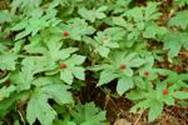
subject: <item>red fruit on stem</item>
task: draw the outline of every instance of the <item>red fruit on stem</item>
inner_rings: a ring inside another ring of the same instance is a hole
[[[145,77],[148,77],[149,76],[149,72],[147,71],[145,71],[144,74]]]
[[[122,64],[119,66],[120,70],[125,70],[126,69],[126,65],[124,64]]]
[[[176,72],[180,73],[181,72],[184,70],[183,67],[178,65],[178,66],[175,67]]]
[[[63,69],[67,68],[67,65],[65,64],[60,64],[60,68]]]
[[[163,95],[168,95],[168,89],[167,88],[163,90]]]
[[[64,31],[63,35],[66,37],[69,36],[69,32],[68,31]]]

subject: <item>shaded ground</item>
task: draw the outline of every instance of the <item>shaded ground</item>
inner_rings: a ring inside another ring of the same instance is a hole
[[[172,107],[165,107],[163,113],[160,118],[151,123],[148,123],[147,116],[147,112],[144,112],[140,114],[133,114],[129,112],[129,110],[133,105],[131,101],[123,97],[114,97],[110,96],[110,92],[109,94],[105,93],[104,92],[102,89],[98,88],[95,87],[96,83],[95,84],[96,80],[89,78],[91,79],[87,79],[88,83],[87,82],[87,86],[83,87],[80,93],[76,93],[78,94],[78,99],[83,103],[91,101],[95,101],[96,104],[107,111],[107,118],[111,125],[128,125],[127,123],[117,123],[118,120],[120,119],[124,119],[132,124],[129,125],[187,125],[188,125],[188,108]],[[109,88],[114,87],[113,82]],[[115,124],[116,121],[117,124]]]

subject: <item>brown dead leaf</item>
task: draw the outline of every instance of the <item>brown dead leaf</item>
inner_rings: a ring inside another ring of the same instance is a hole
[[[131,123],[125,119],[120,119],[116,120],[117,121],[113,124],[116,125],[131,125]]]

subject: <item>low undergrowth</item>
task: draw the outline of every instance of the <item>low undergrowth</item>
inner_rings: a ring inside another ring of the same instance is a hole
[[[0,0],[0,124],[21,125],[32,124],[51,125],[98,125],[113,124],[115,117],[111,121],[112,116],[111,111],[108,105],[113,105],[118,110],[127,106],[126,110],[132,114],[145,114],[148,124],[163,116],[169,107],[187,108],[188,104],[188,45],[188,0],[134,0],[29,0]],[[115,106],[117,102],[120,107]]]

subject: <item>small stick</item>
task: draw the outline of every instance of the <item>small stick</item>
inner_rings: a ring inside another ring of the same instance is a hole
[[[137,125],[142,116],[144,111],[142,111],[137,119],[134,123],[133,125]]]

